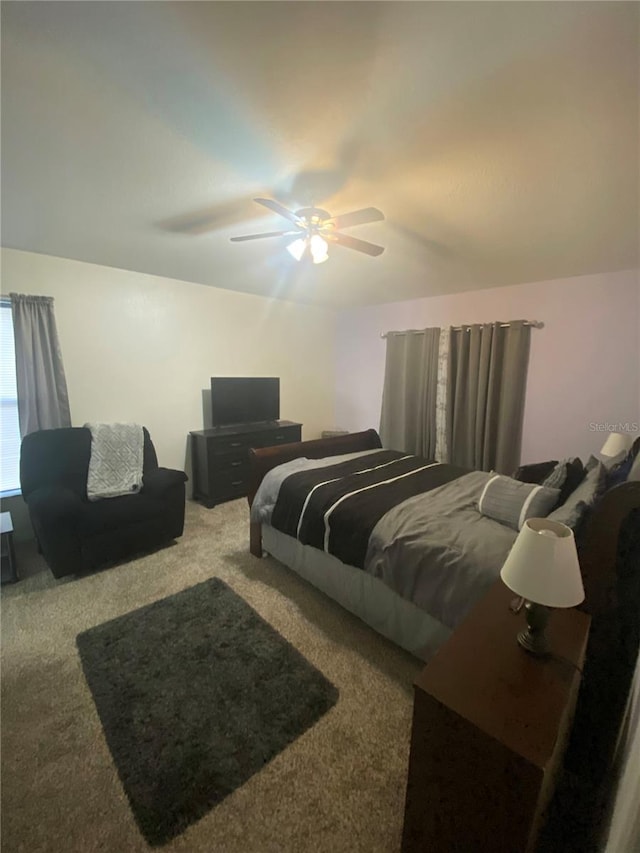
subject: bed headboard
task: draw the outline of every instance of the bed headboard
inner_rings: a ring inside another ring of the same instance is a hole
[[[579,550],[580,563],[585,591],[585,600],[581,608],[593,616],[606,611],[615,605],[616,569],[619,552],[619,536],[624,523],[630,515],[640,509],[640,481],[628,481],[619,484],[608,490],[600,500],[587,522],[582,545]],[[637,529],[637,535],[640,535],[640,524]]]
[[[585,600],[581,608],[595,617],[606,612],[611,612],[616,605],[616,590],[619,571],[626,571],[625,557],[621,552],[619,540],[623,526],[631,524],[636,536],[640,536],[640,481],[625,481],[609,489],[598,501],[586,524],[579,549],[579,556],[585,594]],[[634,459],[640,452],[640,437],[637,437],[629,453]]]

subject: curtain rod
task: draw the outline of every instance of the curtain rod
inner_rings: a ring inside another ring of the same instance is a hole
[[[404,335],[410,333],[414,333],[418,334],[426,332],[427,329],[418,330],[416,329],[410,329],[412,330],[385,332],[387,333],[380,333],[380,337],[384,339],[391,335]],[[545,324],[541,321],[532,320],[534,321],[524,321],[524,326],[530,326],[534,328],[543,328]],[[453,331],[470,331],[470,326],[454,326],[449,328]],[[499,323],[500,327],[508,327],[513,324],[510,322],[505,323]]]

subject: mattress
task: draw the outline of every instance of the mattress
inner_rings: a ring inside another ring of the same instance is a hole
[[[380,634],[423,661],[427,661],[437,649],[452,633],[450,629],[410,602],[400,597],[382,581],[366,572],[342,562],[335,557],[308,545],[304,545],[294,538],[276,530],[268,524],[262,524],[263,550],[288,567]]]

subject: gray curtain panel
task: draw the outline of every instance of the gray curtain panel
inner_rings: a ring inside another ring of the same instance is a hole
[[[380,436],[384,447],[434,459],[436,441],[436,403],[440,328],[432,328],[418,332],[389,333],[386,340],[386,360],[380,428]]]
[[[71,426],[71,422],[67,387],[54,315],[53,298],[10,293],[11,299],[15,344],[18,409],[21,436],[38,430]]]
[[[519,466],[530,342],[530,327],[523,321],[515,321],[506,326],[497,323],[472,326],[452,333],[449,368],[447,414],[450,461],[454,464],[478,470],[491,470],[510,475]]]

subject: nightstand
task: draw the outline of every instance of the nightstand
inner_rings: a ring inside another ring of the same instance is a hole
[[[403,853],[430,851],[441,853],[532,853],[560,769],[575,707],[591,618],[576,610],[554,610],[547,631],[552,653],[548,658],[534,658],[519,646],[515,637],[525,624],[523,611],[516,615],[508,608],[514,594],[499,580],[430,661],[414,683],[414,708],[402,847]]]
[[[9,511],[0,513],[0,559],[1,565],[2,583],[12,583],[18,580],[16,560],[13,539],[13,528],[11,515]]]

